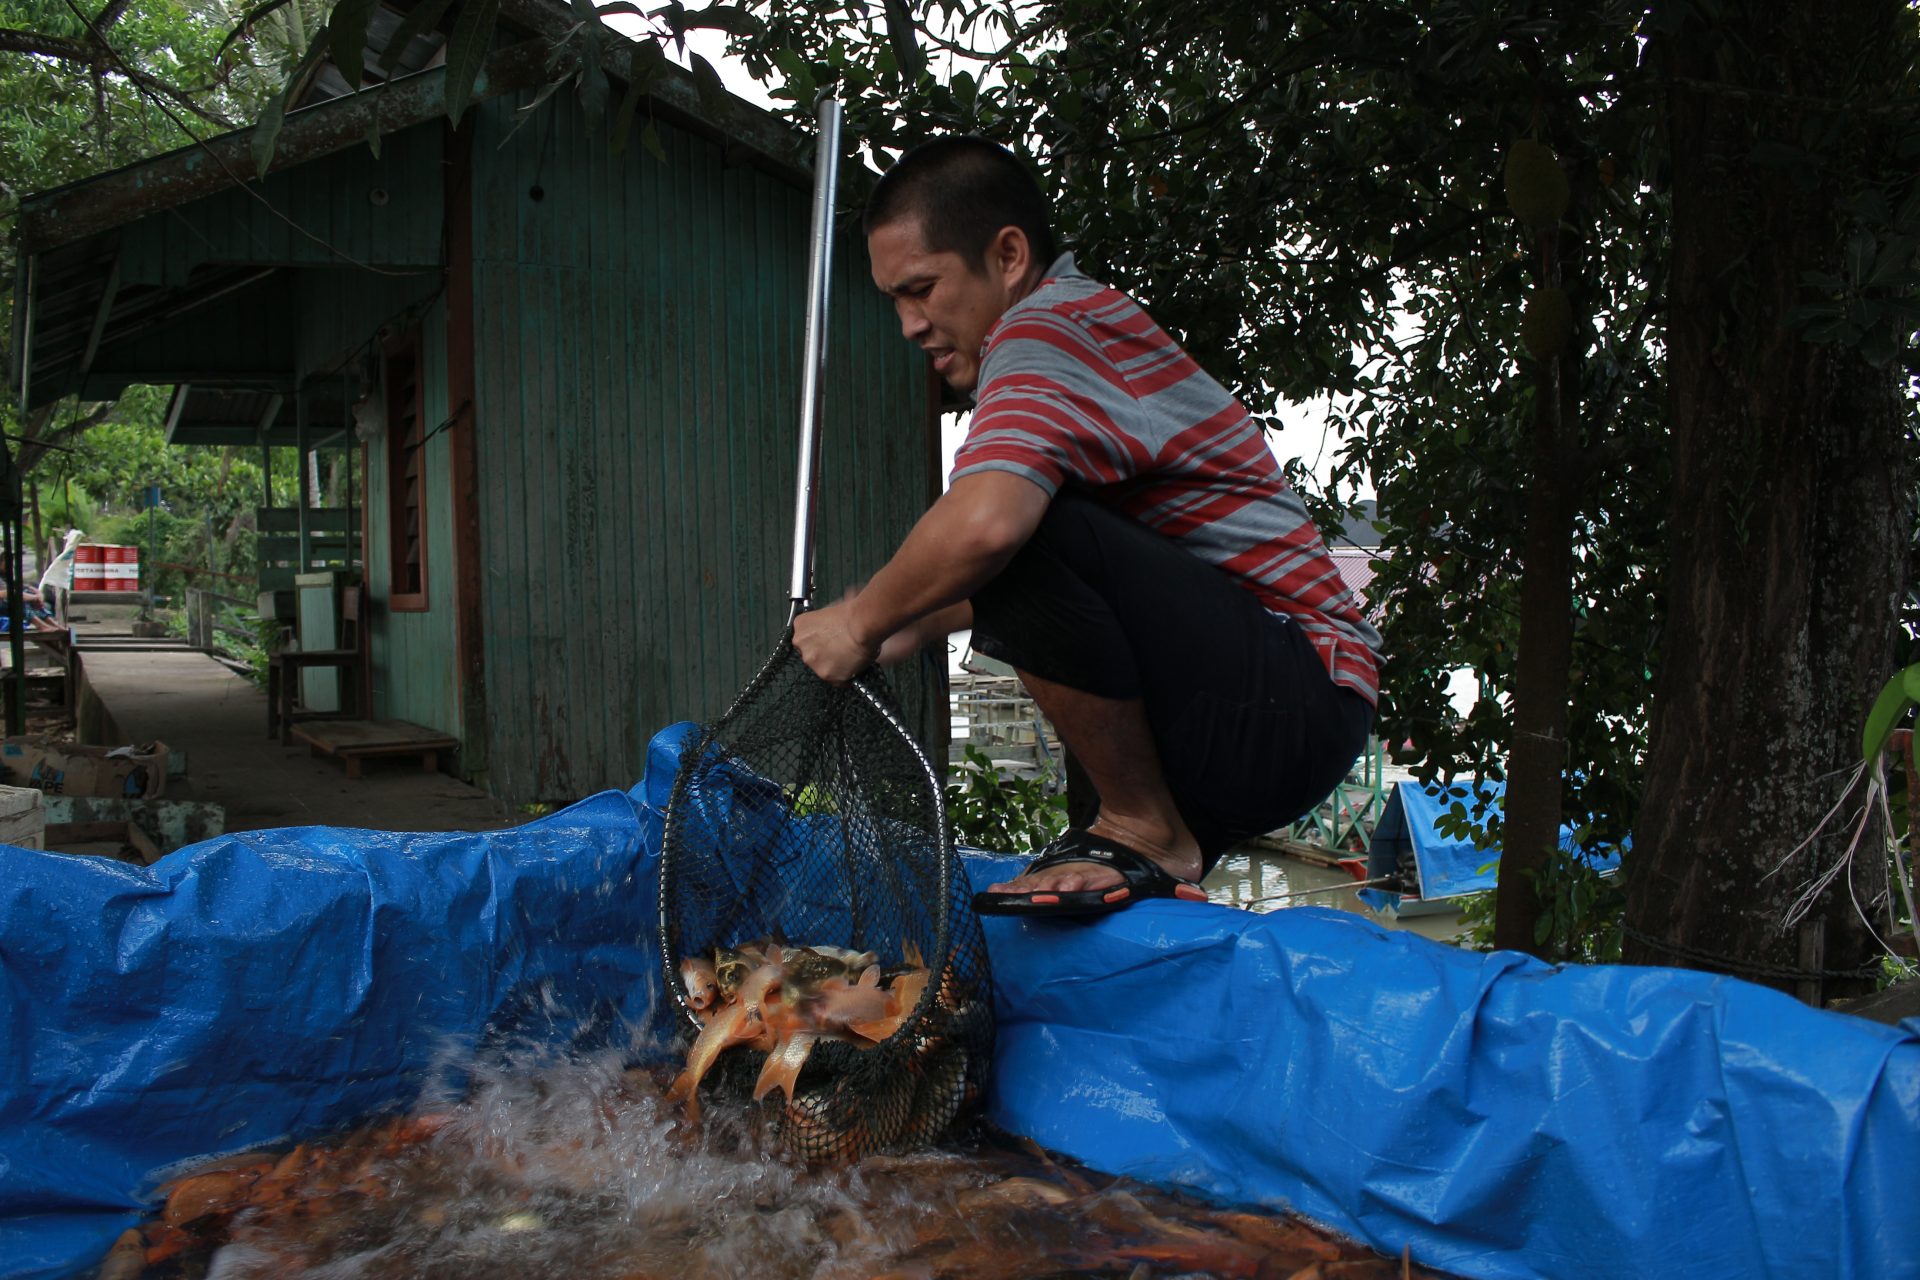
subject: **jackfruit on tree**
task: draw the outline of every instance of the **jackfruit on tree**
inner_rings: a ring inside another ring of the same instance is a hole
[[[1522,223],[1533,229],[1547,228],[1557,224],[1566,211],[1570,197],[1569,183],[1565,172],[1549,147],[1537,141],[1521,138],[1512,144],[1507,154],[1504,167],[1505,192],[1509,206]]]
[[[1523,347],[1533,359],[1543,362],[1553,359],[1565,349],[1571,336],[1573,319],[1570,301],[1565,291],[1557,287],[1535,289],[1529,297],[1522,315],[1520,334]]]

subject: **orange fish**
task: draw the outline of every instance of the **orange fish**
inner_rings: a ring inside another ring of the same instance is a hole
[[[849,1022],[849,1029],[875,1043],[885,1041],[895,1034],[918,1005],[927,985],[930,975],[925,968],[917,968],[896,977],[886,992],[889,998],[886,1006],[876,1017]],[[912,943],[907,946],[912,952]]]
[[[769,1093],[778,1089],[791,1103],[795,1082],[820,1035],[811,1032],[799,1031],[785,1037],[767,1055],[752,1096],[757,1102]]]
[[[682,961],[680,972],[683,987],[686,993],[688,1005],[697,1012],[707,1011],[720,997],[720,987],[714,964],[710,961],[700,957],[689,957]]]
[[[735,999],[719,1010],[705,1026],[689,1051],[687,1065],[670,1087],[666,1095],[668,1101],[685,1101],[688,1121],[697,1125],[700,1113],[697,1094],[699,1082],[723,1050],[738,1043],[771,1049],[773,1045],[763,1014],[762,1005],[779,980],[780,970],[776,961],[757,966],[740,981]]]

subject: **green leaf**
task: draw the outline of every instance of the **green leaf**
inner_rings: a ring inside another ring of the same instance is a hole
[[[808,62],[795,50],[784,46],[774,51],[773,57],[774,64],[784,73],[788,85],[793,91],[795,102],[809,103],[817,91],[817,83]]]
[[[664,53],[658,45],[650,40],[642,40],[632,51],[628,67],[626,88],[616,109],[609,147],[614,154],[621,154],[627,145],[632,125],[641,99],[650,93],[666,60]]]
[[[219,62],[234,43],[247,35],[255,22],[292,2],[292,0],[266,0],[244,14],[223,40],[215,52],[213,61]]]
[[[1870,765],[1879,757],[1896,725],[1912,707],[1920,703],[1920,663],[1907,668],[1889,681],[1878,695],[1867,719],[1862,740],[1863,759]]]
[[[447,49],[445,92],[445,109],[450,122],[457,126],[471,100],[485,61],[497,19],[499,0],[463,0]]]
[[[917,79],[925,67],[925,56],[919,46],[912,11],[906,0],[884,0],[884,15],[888,41],[901,72],[910,80]]]
[[[689,53],[689,60],[702,107],[710,119],[717,120],[724,116],[729,102],[729,95],[715,68],[699,53]]]
[[[390,38],[379,63],[382,72],[390,76],[398,66],[408,44],[417,37],[435,29],[452,0],[423,0],[408,11]]]
[[[304,82],[309,71],[325,57],[330,41],[330,31],[323,26],[315,35],[302,58],[279,93],[268,102],[254,128],[251,150],[258,176],[264,178],[269,170],[290,98]]]
[[[730,5],[716,4],[703,9],[687,13],[682,20],[685,28],[704,28],[721,30],[731,35],[744,37],[756,34],[763,29],[763,25],[757,17],[746,9]]]
[[[665,163],[667,158],[653,121],[649,120],[643,127],[641,135],[641,142],[644,149],[658,161]]]
[[[376,0],[339,0],[329,19],[328,28],[332,33],[331,43],[334,50],[334,64],[351,91],[357,92],[363,78],[364,68],[364,47],[366,41],[368,18]]]

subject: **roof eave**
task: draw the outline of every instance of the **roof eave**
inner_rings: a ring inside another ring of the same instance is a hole
[[[19,208],[16,235],[22,257],[65,245],[252,179],[256,174],[251,152],[255,129],[248,127],[155,158],[29,197]],[[371,134],[387,134],[430,120],[444,110],[444,65],[290,113],[280,130],[269,172],[291,168],[362,142]],[[650,98],[675,122],[749,150],[755,162],[799,186],[810,182],[804,139],[768,113],[731,96],[719,104],[704,103],[690,73],[670,65],[655,75]],[[522,90],[572,72],[578,56],[569,50],[551,65],[552,38],[543,35],[499,51],[488,59],[475,87],[474,101]],[[610,50],[603,65],[610,74],[624,81],[630,73],[633,44],[624,41]],[[544,23],[551,9],[508,0],[517,20]]]

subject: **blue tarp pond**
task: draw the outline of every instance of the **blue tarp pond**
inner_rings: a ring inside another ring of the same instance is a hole
[[[1512,953],[1476,954],[1381,929],[1356,915],[1307,907],[1260,915],[1211,906],[1149,902],[1097,923],[988,921],[1001,1031],[989,1115],[1001,1125],[1106,1170],[1189,1187],[1218,1199],[1285,1207],[1384,1250],[1469,1276],[1920,1276],[1920,1025],[1891,1028],[1816,1010],[1739,980],[1647,967],[1554,968]],[[120,1231],[149,1213],[155,1173],[196,1158],[263,1146],[404,1107],[447,1056],[522,1037],[598,1043],[656,1023],[655,871],[663,802],[684,736],[679,726],[656,739],[646,779],[521,828],[484,834],[408,835],[311,828],[232,834],[179,851],[148,868],[9,848],[0,888],[0,1275],[61,1276],[90,1268]],[[1006,862],[982,857],[968,866],[979,884],[1004,874]]]

